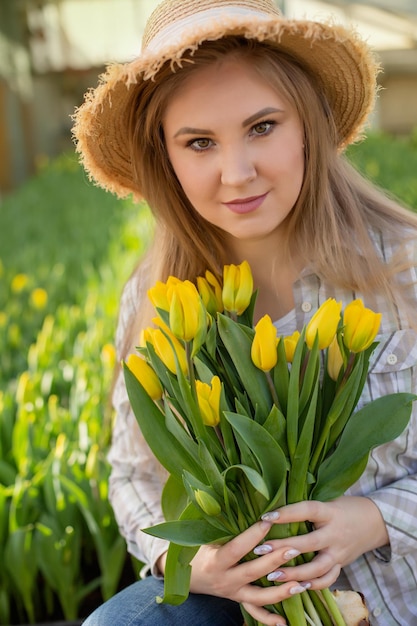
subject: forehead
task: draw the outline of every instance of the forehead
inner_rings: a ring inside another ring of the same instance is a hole
[[[273,86],[259,73],[251,62],[242,59],[226,58],[213,63],[207,66],[195,68],[177,86],[168,98],[167,105],[165,109],[164,122],[168,123],[173,118],[181,118],[191,115],[196,118],[207,115],[219,118],[229,112],[244,116],[252,114],[255,110],[271,106],[290,107],[277,84]]]

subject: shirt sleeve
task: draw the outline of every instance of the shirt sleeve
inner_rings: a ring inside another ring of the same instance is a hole
[[[110,449],[108,458],[111,465],[109,484],[109,497],[121,533],[127,543],[128,551],[144,564],[141,576],[149,572],[157,576],[161,575],[156,566],[156,561],[168,549],[168,542],[147,535],[141,530],[164,521],[160,503],[162,489],[167,477],[166,473],[154,456],[142,435],[130,405],[122,371],[120,371],[113,391],[113,405],[116,413]],[[134,277],[127,284],[122,296],[119,319],[116,335],[116,349],[120,360],[126,337],[137,311],[140,291],[139,279]]]

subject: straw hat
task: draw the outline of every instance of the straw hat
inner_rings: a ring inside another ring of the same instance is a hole
[[[157,73],[166,62],[170,63],[173,71],[178,67],[185,52],[193,53],[205,40],[216,40],[229,35],[236,35],[265,42],[295,56],[314,74],[324,93],[333,112],[342,149],[358,137],[375,101],[377,65],[369,48],[355,33],[340,26],[304,20],[289,20],[284,18],[272,0],[163,0],[152,13],[145,28],[141,55],[130,63],[111,65],[101,77],[99,86],[87,94],[84,104],[75,112],[73,134],[84,166],[92,179],[99,185],[121,197],[133,194],[138,199],[141,195],[140,183],[134,180],[129,149],[128,106],[136,91],[135,86],[150,80],[157,80]]]

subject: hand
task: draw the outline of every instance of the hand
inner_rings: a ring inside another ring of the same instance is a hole
[[[240,564],[241,559],[253,551],[255,547],[260,545],[271,528],[271,524],[260,521],[223,546],[206,545],[201,547],[192,562],[191,586],[190,590],[194,593],[201,593],[230,599],[243,604],[245,608],[252,617],[268,626],[275,626],[286,623],[285,619],[264,609],[265,605],[277,603],[290,596],[306,590],[310,585],[301,586],[296,579],[286,578],[285,584],[278,586],[272,586],[263,588],[251,584],[293,558],[293,538],[280,541],[272,551],[261,556],[254,555],[254,559]]]
[[[313,552],[317,553],[311,562],[293,567],[283,567],[272,573],[278,581],[294,580],[311,582],[311,589],[321,589],[329,586],[336,581],[342,568],[355,560],[366,552],[388,544],[389,539],[385,523],[379,510],[372,500],[364,497],[343,496],[331,502],[306,501],[282,507],[277,513],[280,517],[273,521],[274,512],[270,517],[272,522],[276,524],[310,520],[314,526],[314,530],[307,534],[291,538],[292,547],[302,553]],[[272,540],[267,543],[281,554],[283,543],[287,544],[289,540]]]

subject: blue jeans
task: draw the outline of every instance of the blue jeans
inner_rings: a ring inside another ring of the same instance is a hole
[[[120,592],[97,609],[83,622],[83,626],[226,626],[242,626],[243,618],[238,604],[229,600],[206,595],[191,594],[183,604],[176,606],[156,603],[155,596],[163,596],[163,581],[150,576],[131,585]]]

